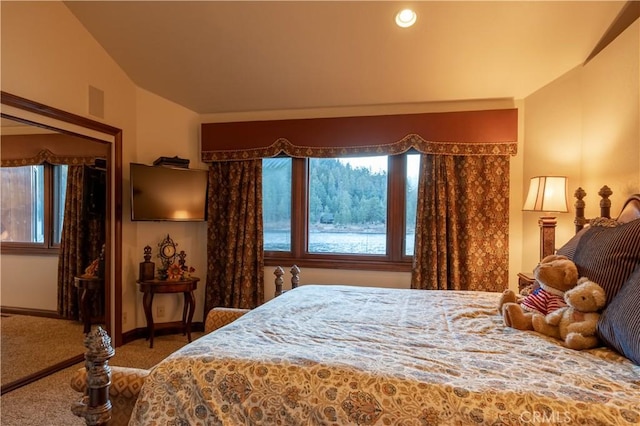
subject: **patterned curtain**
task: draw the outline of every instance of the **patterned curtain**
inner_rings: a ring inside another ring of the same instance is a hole
[[[99,257],[105,238],[105,222],[104,215],[87,215],[83,210],[84,166],[69,166],[68,170],[64,219],[59,252],[58,271],[58,313],[63,318],[80,320],[78,291],[74,286],[74,277],[82,275],[86,267]],[[97,317],[103,314],[103,295],[99,294],[94,302],[93,310]]]
[[[508,235],[509,201],[509,158],[505,155],[454,156],[448,155],[425,155],[421,159],[421,169],[418,193],[418,202],[415,239],[415,252],[411,287],[417,289],[501,291],[508,287]]]
[[[264,302],[264,270],[262,200],[262,160],[255,160],[211,163],[209,167],[207,261],[208,268],[205,295],[205,314],[214,307],[254,308]]]

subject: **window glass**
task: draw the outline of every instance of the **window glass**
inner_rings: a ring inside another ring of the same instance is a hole
[[[387,185],[388,160],[386,156],[373,157],[330,159],[309,159],[309,170],[308,253],[314,253],[385,255],[386,251]]]
[[[0,207],[1,235],[1,241],[38,245],[42,248],[49,248],[60,243],[64,215],[67,175],[68,166],[64,165],[53,166],[46,164],[20,167],[8,167],[0,168],[0,191],[1,203]],[[50,197],[46,196],[48,187],[50,191]]]
[[[54,188],[53,191],[53,241],[56,245],[60,244],[64,217],[64,213],[66,197],[67,178],[68,166],[66,165],[54,166],[53,173]]]
[[[292,168],[292,158],[270,158],[263,160],[263,211],[264,245],[264,251],[291,251],[291,218]]]
[[[405,201],[405,255],[409,256],[413,256],[414,252],[415,233],[416,215],[417,205],[418,183],[420,167],[420,154],[410,154],[406,156],[407,162],[406,172]]]
[[[38,165],[36,166],[10,167],[0,168],[1,210],[0,214],[2,241],[7,241],[33,243],[44,243],[44,166]]]

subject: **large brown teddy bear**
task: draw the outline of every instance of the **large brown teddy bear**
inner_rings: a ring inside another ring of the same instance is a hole
[[[597,322],[600,316],[598,311],[606,305],[606,294],[602,287],[584,277],[579,279],[577,286],[566,292],[564,297],[568,306],[557,310],[545,316],[535,313],[532,320],[534,330],[543,334],[563,340],[566,347],[579,350],[597,347],[599,343],[596,333]]]
[[[505,325],[520,330],[533,330],[532,319],[534,313],[545,315],[565,306],[564,293],[576,286],[578,279],[578,273],[576,265],[565,256],[555,255],[550,255],[541,260],[534,270],[534,276],[540,287],[525,297],[520,296],[511,290],[505,290],[500,298],[499,311],[503,316]]]

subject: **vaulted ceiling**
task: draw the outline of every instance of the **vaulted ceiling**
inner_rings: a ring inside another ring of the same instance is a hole
[[[521,99],[577,66],[584,63],[624,7],[625,1],[429,1],[415,2],[393,1],[254,1],[72,1],[64,3],[138,86],[201,114],[250,111],[414,103],[505,98]],[[396,27],[394,15],[405,6],[411,6],[418,14],[417,24],[407,29]]]

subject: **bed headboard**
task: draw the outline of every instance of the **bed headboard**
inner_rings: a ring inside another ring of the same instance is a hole
[[[628,222],[640,218],[640,194],[634,194],[628,198],[616,220],[623,222]],[[589,220],[584,215],[585,202],[583,199],[587,194],[580,186],[573,194],[576,199],[575,206],[576,210],[574,223],[576,233],[583,229],[586,224]],[[611,209],[611,202],[609,198],[614,192],[606,185],[599,190],[598,194],[601,198],[600,203],[600,217],[611,218],[610,207]]]
[[[618,221],[623,222],[629,222],[634,220],[640,218],[640,194],[634,194],[629,197],[625,203],[621,212],[617,218]]]

